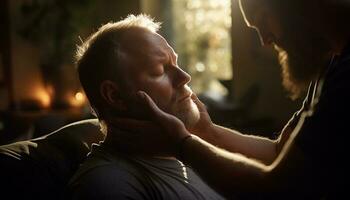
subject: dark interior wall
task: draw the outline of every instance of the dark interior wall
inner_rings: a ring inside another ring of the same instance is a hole
[[[93,28],[92,26],[90,30],[85,30],[85,33],[81,33],[87,35],[88,35],[95,31],[99,26],[108,22],[115,21],[117,21],[125,17],[130,14],[139,14],[141,11],[141,5],[140,0],[96,0],[96,3],[94,3],[94,8],[96,13],[97,19],[94,19],[94,23]]]
[[[40,65],[39,58],[39,49],[33,44],[25,40],[19,36],[18,31],[18,27],[21,22],[17,20],[19,19],[20,7],[22,1],[9,1],[9,16],[11,24],[10,25],[11,49],[11,68],[13,72],[12,77],[13,84],[14,102],[10,102],[10,104],[19,104],[20,99],[39,99],[44,90],[43,85],[42,78],[40,74],[39,65]]]
[[[44,78],[40,68],[42,60],[41,53],[46,49],[40,49],[38,45],[19,36],[18,31],[18,27],[21,23],[19,16],[20,14],[20,6],[26,0],[21,0],[17,1],[8,1],[9,17],[11,23],[9,27],[11,42],[11,54],[10,58],[11,62],[11,68],[13,72],[12,78],[13,88],[14,104],[20,104],[19,102],[23,100],[40,100],[47,98],[47,88],[44,87]],[[79,42],[78,36],[85,39],[101,25],[111,21],[116,21],[127,16],[129,14],[136,14],[140,13],[140,0],[95,0],[91,9],[93,13],[93,18],[87,19],[80,19],[83,24],[86,20],[90,20],[90,26],[79,31],[75,38],[77,43]],[[68,65],[63,67],[66,72],[69,79],[74,79],[74,67]],[[70,87],[70,83],[68,80],[66,86]],[[6,109],[4,104],[2,109]],[[70,59],[73,60],[73,54]],[[45,34],[44,32],[39,34]]]
[[[13,99],[12,80],[11,59],[11,44],[9,26],[10,28],[9,9],[8,0],[0,1],[0,22],[2,29],[0,32],[0,100],[1,98],[0,105],[0,110],[5,110],[8,106],[8,102]]]
[[[156,21],[162,22],[160,31],[159,31],[162,36],[166,39],[171,46],[175,46],[174,40],[174,36],[173,21],[177,19],[173,19],[172,6],[172,1],[174,0],[140,0],[141,8],[142,13],[149,15],[154,18],[155,18]]]
[[[277,56],[275,52],[272,48],[262,47],[256,31],[247,27],[243,19],[237,0],[232,0],[232,41],[234,92],[237,98],[244,96],[251,86],[256,85],[259,90],[259,95],[255,104],[250,108],[252,115],[258,118],[268,117],[273,119],[275,128],[277,129],[281,128],[288,120],[293,112],[295,112],[300,104],[300,101],[293,101],[288,98],[286,93],[281,84],[280,67],[277,60]]]

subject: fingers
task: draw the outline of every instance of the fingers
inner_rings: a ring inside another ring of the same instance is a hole
[[[141,100],[145,103],[148,108],[150,116],[153,120],[153,121],[157,122],[162,125],[167,126],[168,126],[172,123],[169,124],[169,122],[174,120],[174,118],[178,119],[177,118],[161,110],[154,102],[150,96],[146,93],[142,91],[138,91],[137,95],[138,95]]]
[[[200,102],[200,101],[196,94],[194,93],[192,93],[191,97],[193,101],[196,101]]]
[[[170,137],[181,138],[185,135],[185,136],[189,134],[186,130],[186,129],[182,121],[181,121],[176,117],[170,114],[166,113],[160,109],[159,108],[154,102],[149,95],[142,91],[140,91],[136,94],[139,96],[140,100],[143,100],[148,107],[150,112],[150,116],[154,122],[158,123],[169,135]]]
[[[160,109],[159,108],[154,102],[150,96],[146,93],[142,91],[138,91],[137,94],[138,98],[145,104],[146,104],[147,108],[151,117],[158,121],[163,119],[167,117],[167,114]]]
[[[205,104],[202,103],[199,99],[196,94],[192,93],[192,96],[191,97],[194,102],[197,106],[200,112],[205,111],[206,111],[206,107]]]

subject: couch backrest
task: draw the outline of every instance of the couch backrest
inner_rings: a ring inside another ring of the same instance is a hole
[[[42,137],[31,140],[18,142],[6,145],[0,146],[0,173],[1,195],[10,195],[11,199],[23,198],[30,199],[59,199],[66,185],[71,177],[85,158],[90,149],[91,143],[97,143],[105,138],[99,128],[97,119],[90,119],[77,122],[68,125],[60,129]]]

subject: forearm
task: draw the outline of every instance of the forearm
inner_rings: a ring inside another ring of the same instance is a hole
[[[220,193],[229,199],[233,198],[237,195],[247,196],[253,198],[257,194],[261,199],[261,195],[275,195],[276,191],[286,189],[286,181],[301,176],[298,173],[302,172],[303,160],[302,156],[297,149],[291,148],[294,138],[290,138],[280,153],[271,165],[266,165],[258,161],[245,157],[240,154],[227,152],[214,146],[195,136],[191,136],[181,147],[182,156],[179,157],[185,164],[190,165],[203,180]]]
[[[267,138],[256,136],[250,135],[246,135],[234,130],[222,127],[217,125],[213,125],[204,136],[203,139],[212,144],[228,151],[242,154],[247,157],[259,160],[265,164],[271,164],[277,155],[276,148],[276,141]]]
[[[194,136],[184,143],[182,149],[182,155],[181,160],[190,165],[206,182],[223,195],[230,199],[237,193],[262,190],[265,183],[264,180],[268,167],[260,162],[247,158],[239,154],[232,153],[219,149],[197,137]]]

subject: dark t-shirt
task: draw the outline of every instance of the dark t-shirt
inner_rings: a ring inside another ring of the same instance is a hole
[[[104,200],[125,199],[145,199],[150,200],[165,199],[169,200],[173,199],[202,200],[220,200],[224,199],[212,189],[197,175],[193,171],[190,167],[184,165],[176,159],[166,158],[149,157],[133,155],[129,155],[116,151],[102,144],[93,146],[93,148],[87,159],[72,178],[69,185],[66,199]]]
[[[334,58],[328,68],[324,76],[318,81],[311,84],[309,90],[308,94],[304,102],[302,109],[295,114],[287,126],[295,128],[300,120],[304,120],[295,142],[295,150],[298,151],[298,157],[295,165],[298,169],[297,173],[290,172],[288,180],[292,180],[280,191],[290,193],[287,197],[307,199],[337,199],[346,193],[349,188],[346,183],[350,168],[347,160],[349,156],[349,132],[348,125],[350,117],[350,45],[348,45],[340,56]],[[293,168],[293,164],[290,159],[291,170]]]

